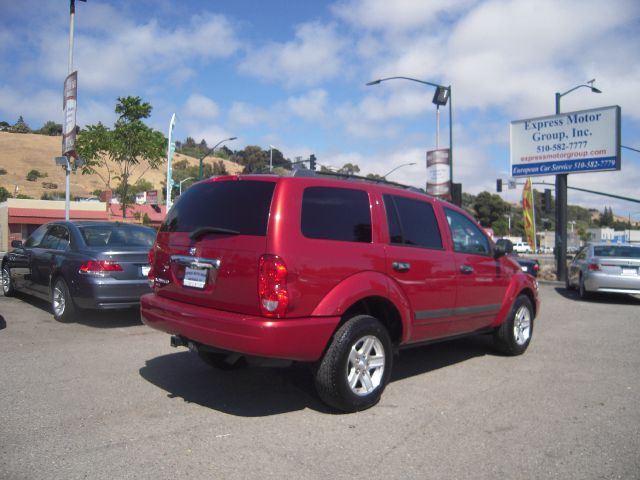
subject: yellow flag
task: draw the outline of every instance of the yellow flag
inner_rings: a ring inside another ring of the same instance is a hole
[[[535,223],[535,218],[533,196],[531,179],[530,177],[526,180],[523,192],[523,198],[522,202],[523,208],[524,228],[527,241],[533,252],[537,251],[536,250]]]

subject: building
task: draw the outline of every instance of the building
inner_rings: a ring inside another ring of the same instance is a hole
[[[24,240],[40,225],[55,220],[61,220],[65,218],[65,201],[22,199],[10,198],[0,204],[0,252],[8,252],[12,240]],[[142,223],[146,220],[147,225],[158,228],[163,220],[166,212],[166,206],[148,205],[132,205],[127,208],[127,217],[123,219],[122,214],[122,205],[103,202],[87,201],[75,201],[70,203],[69,218],[73,220],[122,221],[134,223]]]

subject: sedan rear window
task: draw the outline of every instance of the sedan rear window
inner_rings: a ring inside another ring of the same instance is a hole
[[[603,257],[613,257],[636,258],[640,258],[640,248],[638,247],[617,245],[608,245],[604,246],[594,246],[594,256]]]
[[[208,182],[194,185],[181,195],[170,211],[160,229],[161,232],[190,232],[206,227],[221,231],[226,230],[243,235],[265,236],[266,232],[275,182],[251,181],[235,181]]]
[[[116,224],[112,225],[100,225],[84,226],[79,228],[82,236],[87,246],[92,247],[151,247],[155,239],[155,230],[147,227],[129,225]]]

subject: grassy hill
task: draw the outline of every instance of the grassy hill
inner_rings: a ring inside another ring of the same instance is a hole
[[[0,132],[0,168],[8,172],[0,177],[0,186],[5,188],[13,195],[17,184],[19,194],[24,194],[39,200],[44,192],[65,191],[65,174],[62,167],[55,165],[54,158],[61,155],[61,137],[32,134],[23,134]],[[70,174],[70,191],[72,195],[88,196],[95,190],[106,190],[105,185],[98,175],[85,175],[78,172]],[[153,184],[156,189],[160,190],[166,174],[166,162],[157,170],[148,170],[143,173],[143,166],[138,166],[133,172],[131,179],[132,183],[136,181],[142,172],[145,179]],[[243,167],[233,162],[211,156],[206,158],[207,163],[222,160],[228,172],[232,174],[240,173]],[[180,154],[174,154],[174,161],[187,160],[190,165],[198,165],[198,159]],[[32,169],[48,175],[35,181],[29,181],[25,178]],[[57,184],[57,189],[48,189],[43,187],[43,181]],[[116,183],[111,184],[115,189]]]

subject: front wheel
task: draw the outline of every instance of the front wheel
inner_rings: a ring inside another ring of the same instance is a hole
[[[533,330],[534,313],[531,301],[526,295],[520,295],[516,300],[506,320],[496,331],[494,335],[494,341],[496,346],[500,352],[506,355],[513,356],[519,355],[525,352],[530,342]]]
[[[392,365],[392,344],[386,328],[375,318],[367,315],[360,315],[352,318],[338,329],[316,372],[315,383],[319,395],[324,402],[337,409],[347,412],[354,412],[369,408],[378,402],[390,378]]]
[[[5,264],[2,268],[1,274],[2,286],[3,295],[7,297],[13,296],[15,294],[15,290],[11,278],[10,271],[9,267]]]
[[[68,289],[66,282],[61,278],[55,279],[55,281],[52,291],[51,300],[53,313],[55,320],[64,323],[72,322],[75,319],[76,309]]]

